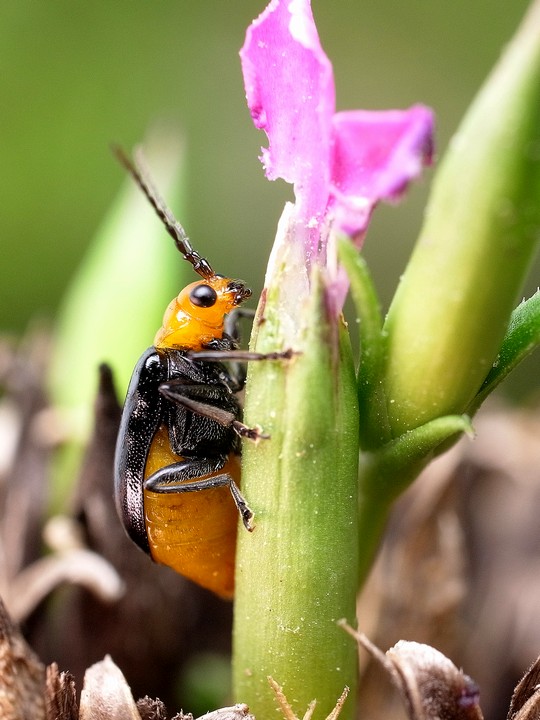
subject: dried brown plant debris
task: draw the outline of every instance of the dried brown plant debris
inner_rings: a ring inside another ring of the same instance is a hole
[[[112,494],[114,450],[121,409],[108,367],[96,368],[97,391],[94,430],[71,498],[66,498],[66,515],[48,519],[48,483],[52,457],[59,442],[66,440],[67,429],[48,405],[43,381],[47,362],[47,338],[35,334],[19,345],[0,341],[0,577],[0,594],[11,614],[22,627],[25,637],[44,660],[69,669],[80,687],[86,668],[109,653],[119,662],[137,696],[148,693],[162,697],[169,705],[184,701],[178,697],[179,676],[195,654],[214,652],[226,656],[230,649],[231,606],[165,568],[156,566],[127,539],[115,512]]]
[[[508,720],[537,720],[540,716],[540,658],[538,658],[529,669],[515,689],[511,702],[509,711],[507,716]]]
[[[70,672],[59,672],[57,664],[53,663],[46,668],[31,649],[7,614],[4,605],[0,602],[0,719],[5,720],[165,720],[169,717],[164,702],[146,697],[136,702],[122,673],[109,656],[88,668],[85,673],[79,704],[77,704],[75,682]],[[255,720],[244,703],[216,710],[203,716],[201,720]],[[193,720],[193,715],[180,712],[170,720]]]
[[[44,695],[45,679],[45,668],[27,644],[18,631],[7,614],[3,605],[0,600],[0,719],[5,720],[38,720],[45,717],[45,699]]]
[[[501,719],[506,715],[508,699],[525,668],[532,663],[540,648],[540,524],[537,517],[540,504],[540,413],[537,408],[510,409],[491,402],[475,419],[476,439],[465,439],[430,465],[396,505],[388,529],[387,535],[369,582],[359,602],[358,617],[362,627],[379,647],[390,647],[403,637],[433,646],[468,670],[482,688],[483,706],[486,717]],[[381,691],[381,677],[365,654],[362,659],[362,706],[369,718],[398,718],[400,710],[394,697]]]
[[[381,652],[364,634],[357,632],[345,623],[340,623],[358,642],[384,669],[400,695],[409,720],[484,720],[479,703],[479,689],[476,683],[459,669],[443,654],[431,646],[416,642],[400,641],[385,653]]]
[[[119,664],[137,695],[160,695],[170,707],[185,702],[174,695],[180,672],[195,654],[213,650],[226,653],[229,647],[231,607],[165,569],[155,566],[127,540],[116,517],[112,499],[112,463],[120,410],[109,369],[101,368],[94,432],[72,499],[70,516],[46,522],[46,490],[51,454],[65,431],[48,405],[43,387],[47,340],[36,333],[19,347],[0,341],[0,583],[0,594],[40,657],[70,670],[80,688],[86,668],[110,653]],[[504,718],[509,697],[524,667],[530,666],[540,647],[540,522],[540,414],[537,409],[511,410],[491,404],[475,418],[476,441],[465,440],[431,466],[397,504],[379,560],[359,605],[359,621],[379,647],[390,647],[403,637],[436,647],[472,673],[482,690],[482,705],[488,718]],[[362,695],[365,717],[398,720],[399,711],[390,694],[382,690],[374,665],[363,662]],[[66,717],[73,717],[75,696],[71,676],[49,669],[48,681],[63,689],[55,697]],[[514,703],[511,718],[523,719],[538,703],[533,692],[522,704]],[[157,700],[138,706],[140,716],[161,719],[165,708]],[[56,705],[46,706],[48,717],[62,717]],[[49,553],[43,556],[44,526]]]
[[[284,720],[300,720],[293,710],[282,688],[279,684],[273,677],[269,676],[268,681],[276,699],[278,707]],[[334,707],[325,720],[338,720],[345,702],[349,694],[349,688],[345,687],[339,698],[338,698]],[[316,699],[313,699],[309,704],[301,720],[312,720],[317,704]]]
[[[400,641],[385,653],[381,652],[365,635],[354,630],[344,621],[340,621],[340,625],[357,640],[358,644],[368,652],[384,670],[400,696],[409,720],[484,720],[480,705],[480,690],[476,682],[458,668],[442,653],[430,646],[416,642]],[[514,691],[506,720],[537,720],[540,716],[540,656],[518,684]]]

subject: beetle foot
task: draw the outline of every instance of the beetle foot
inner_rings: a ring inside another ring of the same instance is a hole
[[[271,360],[289,360],[294,357],[302,354],[300,351],[296,351],[291,348],[284,351],[272,352],[264,354],[262,359]]]
[[[241,422],[237,420],[233,420],[232,426],[239,436],[246,438],[256,443],[263,439],[269,439],[270,435],[263,433],[261,426],[250,427]]]
[[[251,523],[254,514],[246,504],[244,508],[239,508],[242,520],[244,526],[249,532],[253,532],[255,526]]]
[[[240,490],[230,477],[230,488],[231,494],[242,519],[244,526],[249,532],[253,531],[254,527],[251,522],[253,517],[253,513],[249,507]]]

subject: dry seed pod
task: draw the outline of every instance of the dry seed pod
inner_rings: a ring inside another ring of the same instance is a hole
[[[401,640],[384,654],[363,634],[359,633],[342,621],[341,626],[350,634],[384,667],[402,697],[410,720],[484,720],[479,704],[479,689],[475,682],[455,666],[445,655],[428,645]]]
[[[86,672],[80,702],[80,720],[142,720],[130,690],[123,675],[108,655],[101,661],[91,666]]]
[[[507,718],[507,720],[537,720],[540,716],[540,656],[530,668],[516,687],[512,698]]]

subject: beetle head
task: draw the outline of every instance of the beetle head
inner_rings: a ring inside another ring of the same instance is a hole
[[[171,301],[165,313],[162,326],[155,337],[154,343],[155,347],[172,347],[180,349],[199,350],[212,340],[221,338],[223,334],[225,316],[251,295],[251,290],[241,281],[215,275],[204,280],[192,283],[182,290],[178,296]]]

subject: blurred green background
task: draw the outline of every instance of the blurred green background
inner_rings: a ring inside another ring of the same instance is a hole
[[[267,183],[257,157],[265,136],[253,128],[245,103],[238,53],[248,23],[263,10],[265,0],[214,1],[134,0],[41,3],[21,0],[17,3],[3,3],[0,9],[1,108],[2,207],[0,229],[2,241],[0,329],[19,334],[35,316],[53,318],[67,283],[125,177],[108,149],[112,140],[131,148],[159,120],[184,131],[187,141],[187,189],[183,221],[195,245],[210,258],[219,271],[245,279],[257,292],[262,286],[265,264],[283,202],[292,192],[282,183]],[[437,146],[442,152],[466,108],[528,6],[527,0],[365,0],[313,0],[313,8],[324,48],[334,64],[338,109],[404,107],[420,101],[433,107],[438,115]],[[365,249],[384,303],[388,303],[420,225],[428,180],[419,184],[400,208],[380,208]],[[531,275],[527,294],[537,288],[537,271]],[[531,382],[531,364],[523,371]]]

